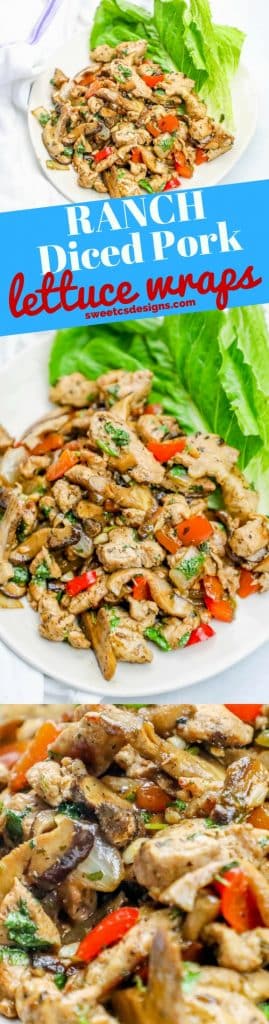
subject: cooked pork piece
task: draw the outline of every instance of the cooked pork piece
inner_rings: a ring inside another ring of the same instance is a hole
[[[50,748],[55,756],[62,757],[67,756],[73,758],[81,757],[86,765],[91,767],[97,776],[102,775],[107,769],[120,749],[130,739],[134,739],[140,728],[140,722],[136,715],[112,706],[102,709],[100,705],[100,711],[87,712],[78,725],[76,723],[68,725],[64,728]]]
[[[149,716],[158,734],[164,736],[173,729],[188,743],[204,742],[212,744],[216,747],[237,747],[245,746],[251,743],[253,736],[253,728],[243,722],[224,706],[220,720],[219,705],[210,704],[192,705],[173,705],[161,706],[149,711],[145,717]]]
[[[162,740],[157,736],[151,723],[145,723],[133,741],[133,745],[140,755],[156,763],[169,775],[176,779],[180,787],[187,790],[191,794],[197,795],[204,793],[213,782],[221,791],[222,786],[219,776],[219,772],[213,762],[208,764],[191,752],[174,746],[170,741]]]
[[[203,933],[203,937],[207,943],[217,948],[217,958],[220,966],[237,970],[244,973],[254,971],[263,966],[267,966],[269,961],[269,929],[260,927],[255,928],[251,931],[238,934],[224,924],[214,922],[205,927]]]

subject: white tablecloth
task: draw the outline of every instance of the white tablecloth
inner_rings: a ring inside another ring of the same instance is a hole
[[[0,51],[0,132],[1,151],[0,174],[0,209],[7,210],[58,204],[64,201],[51,184],[40,174],[28,140],[25,122],[25,105],[29,83],[27,68],[33,58],[21,43],[29,37],[32,27],[46,6],[46,0],[28,0],[26,5],[19,0],[0,0],[0,39],[2,43],[20,40],[20,45],[10,51],[7,64],[6,50]],[[269,178],[269,144],[268,121],[269,91],[268,60],[269,10],[268,0],[256,0],[255,5],[246,0],[211,0],[216,20],[231,24],[235,23],[247,32],[244,59],[253,74],[260,97],[260,117],[257,132],[248,150],[227,178],[226,183]],[[166,695],[165,700],[188,699],[191,693],[193,699],[220,702],[236,696],[244,701],[252,701],[253,693],[263,700],[268,700],[268,679],[269,643],[233,669],[204,683]],[[7,702],[76,701],[90,695],[67,688],[47,679],[24,663],[0,644],[0,699]],[[92,0],[58,0],[58,8],[54,19],[35,49],[35,69],[42,67],[47,54],[72,36],[73,31],[87,24]],[[27,344],[27,336],[0,340],[0,365]],[[10,83],[4,87],[1,83],[7,76],[7,65]],[[18,65],[23,68],[23,84],[19,79]]]

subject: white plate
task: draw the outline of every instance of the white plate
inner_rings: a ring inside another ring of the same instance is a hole
[[[145,696],[150,697],[202,681],[234,665],[269,639],[269,594],[263,594],[239,602],[235,621],[229,625],[216,624],[216,638],[179,652],[163,653],[154,647],[154,657],[151,665],[130,665],[121,663],[113,680],[109,683],[103,680],[95,658],[91,651],[78,651],[65,644],[52,643],[41,638],[38,632],[38,618],[26,600],[24,610],[0,610],[0,637],[16,654],[46,675],[81,689],[88,687],[93,693],[121,700]],[[47,376],[48,356],[52,335],[48,337],[36,336],[34,344],[30,345],[0,373],[1,421],[17,438],[27,426],[45,413],[49,407],[47,395]]]
[[[50,170],[46,165],[49,155],[43,144],[40,125],[31,111],[40,105],[50,109],[52,105],[50,80],[56,66],[60,67],[68,76],[72,76],[89,64],[89,54],[88,43],[90,31],[90,25],[88,30],[75,36],[73,40],[55,52],[47,69],[37,79],[31,89],[28,108],[28,126],[33,147],[42,170],[56,189],[72,202],[90,201],[102,198],[94,190],[81,188],[77,183],[76,171],[71,166],[66,170]],[[215,160],[197,167],[193,179],[184,183],[184,188],[203,187],[215,185],[225,177],[239,160],[249,144],[255,132],[257,117],[257,99],[254,84],[248,70],[241,64],[233,80],[232,91],[236,141],[231,150]],[[92,19],[99,0],[92,0],[91,11]],[[145,7],[149,7],[149,3],[144,3]]]

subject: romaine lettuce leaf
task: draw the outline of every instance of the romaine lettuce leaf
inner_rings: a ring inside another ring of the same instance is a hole
[[[95,15],[90,41],[92,49],[103,42],[113,46],[126,39],[148,39],[148,56],[159,63],[164,70],[177,68],[193,79],[197,90],[206,101],[213,115],[231,126],[233,121],[230,85],[232,77],[237,69],[244,40],[244,33],[236,28],[213,24],[209,0],[154,0],[154,9],[152,14],[144,8],[135,5],[128,0],[101,0]]]

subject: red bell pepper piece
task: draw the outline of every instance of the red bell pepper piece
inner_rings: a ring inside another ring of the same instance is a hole
[[[48,469],[46,475],[48,481],[53,482],[59,479],[71,468],[79,461],[79,455],[72,451],[64,449],[61,453],[59,457]]]
[[[149,451],[153,454],[156,460],[162,463],[168,462],[171,459],[177,454],[183,451],[186,445],[186,437],[179,437],[166,442],[150,441],[147,446]]]
[[[112,154],[113,150],[114,149],[110,146],[106,146],[101,150],[94,154],[94,159],[95,163],[98,163],[105,159],[106,159]]]
[[[243,721],[247,723],[253,723],[262,710],[263,704],[231,704],[229,703],[225,705],[229,710]]]
[[[134,581],[132,593],[133,598],[138,601],[146,600],[150,600],[150,590],[149,585],[146,579],[142,576],[137,576]]]
[[[143,161],[143,157],[141,151],[138,147],[137,147],[133,149],[131,153],[131,161],[134,163],[142,163]]]
[[[201,149],[197,148],[196,150],[195,159],[196,165],[200,165],[203,163],[208,161],[208,159],[207,155],[203,149]]]
[[[123,907],[110,913],[99,922],[82,940],[79,945],[76,956],[76,960],[87,963],[96,958],[103,949],[115,944],[136,924],[139,918],[139,909],[132,907]]]
[[[150,122],[146,125],[147,129],[154,138],[156,138],[160,136],[161,132],[159,128]]]
[[[151,403],[146,406],[144,410],[144,414],[150,414],[157,415],[162,413],[163,409],[162,405],[158,403]]]
[[[179,173],[182,177],[189,178],[193,176],[193,171],[189,164],[188,164],[183,152],[181,151],[174,154],[174,162],[175,168]]]
[[[206,517],[202,515],[198,515],[196,516],[191,516],[177,526],[177,531],[179,538],[184,545],[196,544],[198,545],[208,540],[213,532],[212,525]]]
[[[53,742],[59,734],[59,729],[52,721],[47,721],[42,723],[35,736],[27,746],[25,750],[17,761],[11,774],[10,787],[13,792],[17,792],[24,788],[27,784],[27,780],[26,773],[34,764],[45,759],[48,753],[48,748]]]
[[[209,624],[203,623],[192,631],[191,635],[186,645],[186,646],[190,646],[204,641],[210,638],[215,635],[215,632]]]
[[[238,593],[241,598],[246,598],[252,594],[256,593],[259,589],[258,583],[256,581],[253,575],[250,571],[246,569],[242,569],[240,575],[240,581],[239,586]]]
[[[158,122],[158,126],[162,133],[171,133],[177,130],[179,126],[179,120],[175,115],[171,114],[167,114],[160,118]]]
[[[156,531],[156,538],[159,544],[163,546],[169,553],[174,554],[179,550],[181,546],[179,542],[175,539],[167,534],[162,530]]]
[[[54,450],[61,449],[64,444],[64,439],[62,435],[55,433],[50,433],[45,436],[35,447],[31,452],[32,455],[42,455]]]
[[[144,74],[141,76],[143,80],[149,87],[153,88],[163,81],[164,77],[164,74],[160,72],[161,73],[149,74]]]
[[[175,188],[179,188],[181,185],[181,180],[175,175],[169,179],[164,188],[163,191],[171,190]]]
[[[203,586],[206,596],[214,600],[221,600],[223,595],[223,588],[218,576],[206,575],[203,579]]]
[[[205,595],[204,600],[206,606],[208,610],[211,614],[213,618],[223,622],[229,623],[233,620],[234,614],[234,608],[232,602],[228,599],[219,600],[215,600]]]
[[[269,831],[269,815],[268,804],[263,805],[265,806],[255,807],[251,814],[247,818],[247,822],[251,824],[256,828]]]
[[[97,574],[96,570],[88,570],[81,575],[74,577],[70,580],[65,583],[65,588],[68,596],[73,597],[82,592],[88,589],[96,582],[97,578]]]
[[[241,869],[235,867],[223,873],[223,882],[221,876],[214,884],[215,887],[221,898],[221,913],[227,923],[239,934],[255,928],[263,924],[251,886],[247,877]]]

